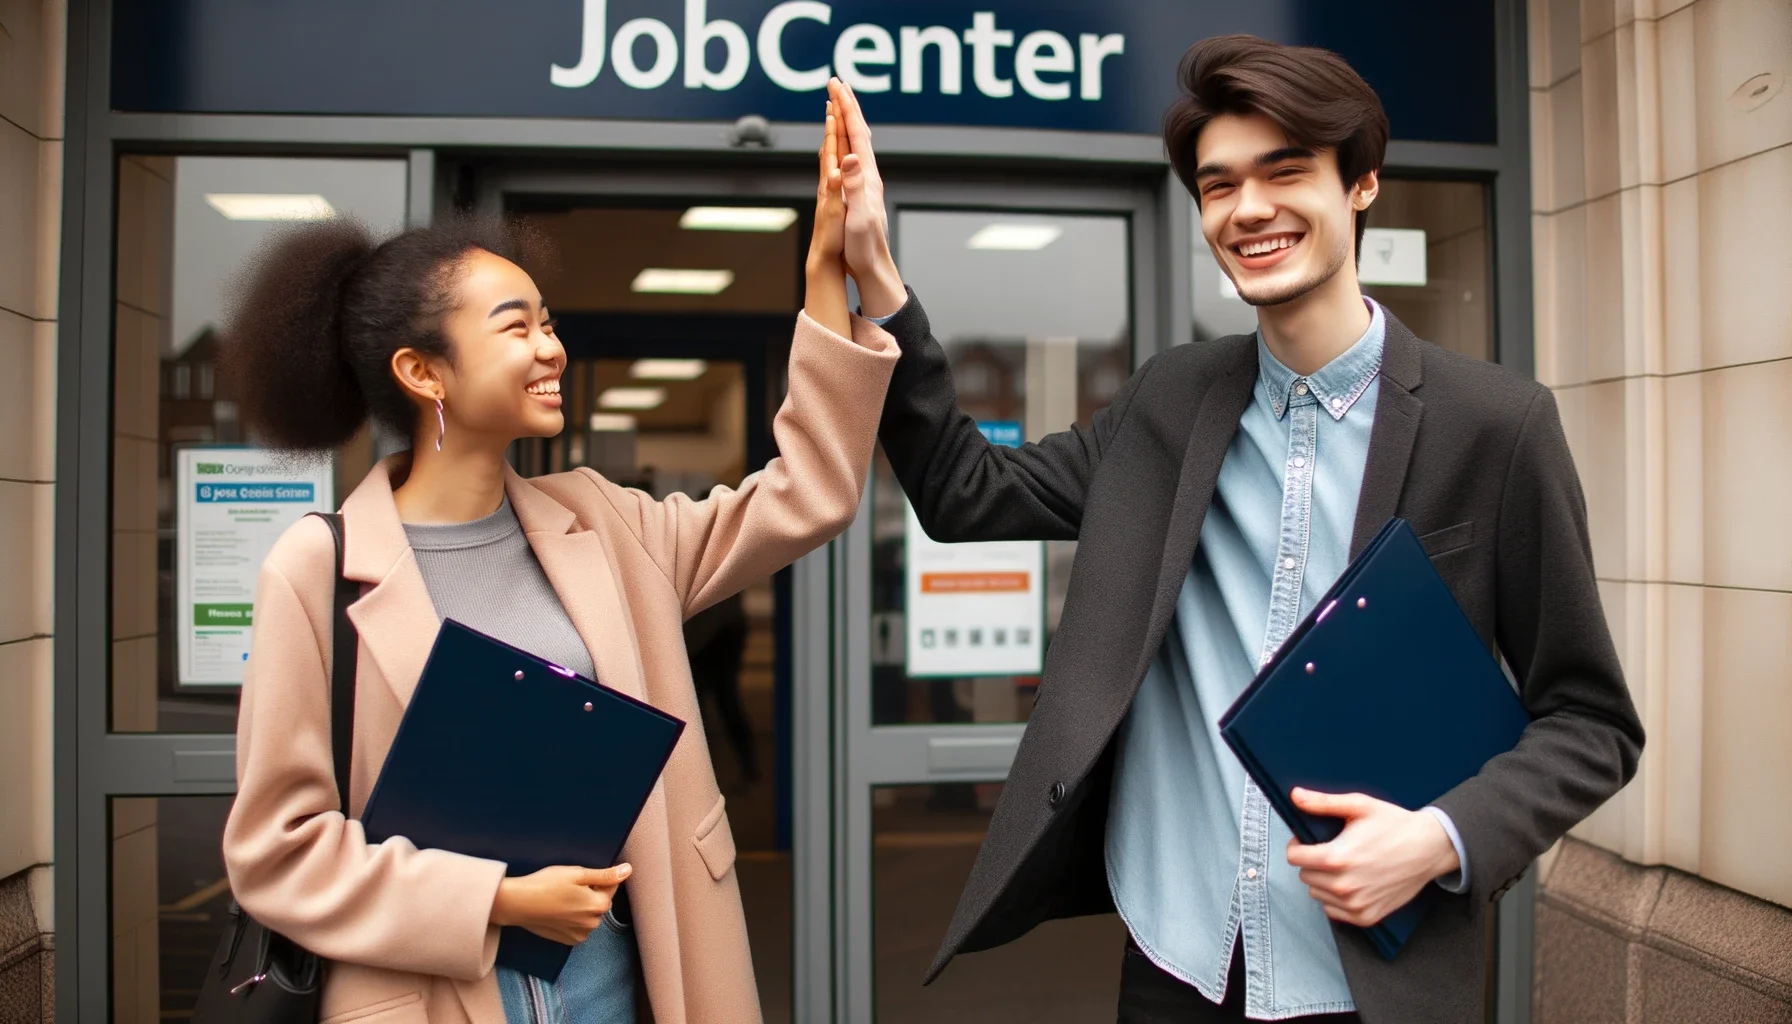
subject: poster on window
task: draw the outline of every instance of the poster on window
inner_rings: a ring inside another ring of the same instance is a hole
[[[261,565],[272,545],[287,528],[309,512],[333,509],[333,463],[329,458],[307,459],[246,447],[185,447],[176,450],[175,622],[178,639],[178,682],[185,687],[240,686],[252,639],[255,589]]]
[[[906,671],[910,677],[960,677],[1040,674],[1043,660],[1044,543],[1035,541],[939,544],[926,535],[912,507],[905,503]],[[978,425],[993,443],[1018,447],[1021,439],[1020,423],[986,422]]]

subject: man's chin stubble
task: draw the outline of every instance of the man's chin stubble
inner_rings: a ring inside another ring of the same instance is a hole
[[[1349,256],[1349,252],[1342,252],[1335,255],[1329,266],[1321,273],[1273,291],[1249,295],[1243,288],[1238,289],[1239,297],[1249,305],[1260,308],[1283,305],[1300,299],[1321,287],[1329,281],[1342,269],[1344,262]]]

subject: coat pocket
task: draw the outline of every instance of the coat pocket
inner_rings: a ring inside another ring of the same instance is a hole
[[[378,1001],[323,1018],[319,1024],[348,1024],[352,1022],[364,1022],[368,1024],[399,1024],[403,1022],[426,1022],[427,1018],[422,1005],[422,993],[411,992],[403,995]]]
[[[720,882],[733,867],[736,857],[736,847],[725,810],[725,798],[719,795],[715,804],[698,825],[692,840],[713,879]]]
[[[1472,545],[1475,539],[1474,522],[1471,520],[1429,533],[1419,538],[1420,544],[1428,556],[1433,559],[1464,549]]]

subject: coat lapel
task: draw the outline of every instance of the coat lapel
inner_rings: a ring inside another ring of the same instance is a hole
[[[1207,509],[1210,505],[1222,464],[1240,420],[1251,399],[1257,375],[1256,347],[1253,339],[1239,346],[1222,376],[1212,382],[1201,399],[1187,442],[1168,526],[1147,635],[1135,677],[1140,678],[1163,642],[1182,584],[1189,571]]]
[[[372,586],[347,610],[363,648],[401,705],[406,707],[427,660],[439,627],[434,606],[411,551],[393,499],[391,477],[408,456],[402,454],[388,458],[375,466],[342,506],[345,528],[344,574],[351,580]]]
[[[598,682],[637,699],[650,702],[632,613],[625,600],[605,534],[578,522],[575,514],[549,494],[513,472],[507,476],[507,492],[538,561],[592,657]],[[683,1020],[678,968],[667,971],[666,951],[680,948],[672,853],[667,781],[664,775],[654,788],[620,855],[636,868],[628,892],[638,920],[658,921],[663,932],[641,943],[642,964],[656,1010],[667,1019]],[[677,750],[707,758],[700,728],[686,730]]]
[[[640,700],[647,700],[632,618],[626,605],[602,534],[578,524],[575,513],[512,471],[507,476],[507,492],[527,538],[550,583],[592,657],[598,682]]]
[[[1350,550],[1353,559],[1397,511],[1424,405],[1414,393],[1422,383],[1422,343],[1390,313],[1386,313],[1386,329],[1379,395],[1357,507]]]

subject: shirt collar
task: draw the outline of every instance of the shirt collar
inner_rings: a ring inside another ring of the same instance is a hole
[[[1312,375],[1303,377],[1284,365],[1270,351],[1258,331],[1257,336],[1259,371],[1257,390],[1259,399],[1267,404],[1277,419],[1281,419],[1292,406],[1313,400],[1335,420],[1342,420],[1379,374],[1384,347],[1386,323],[1383,307],[1365,296],[1363,300],[1371,313],[1371,323],[1365,332],[1350,348]]]

